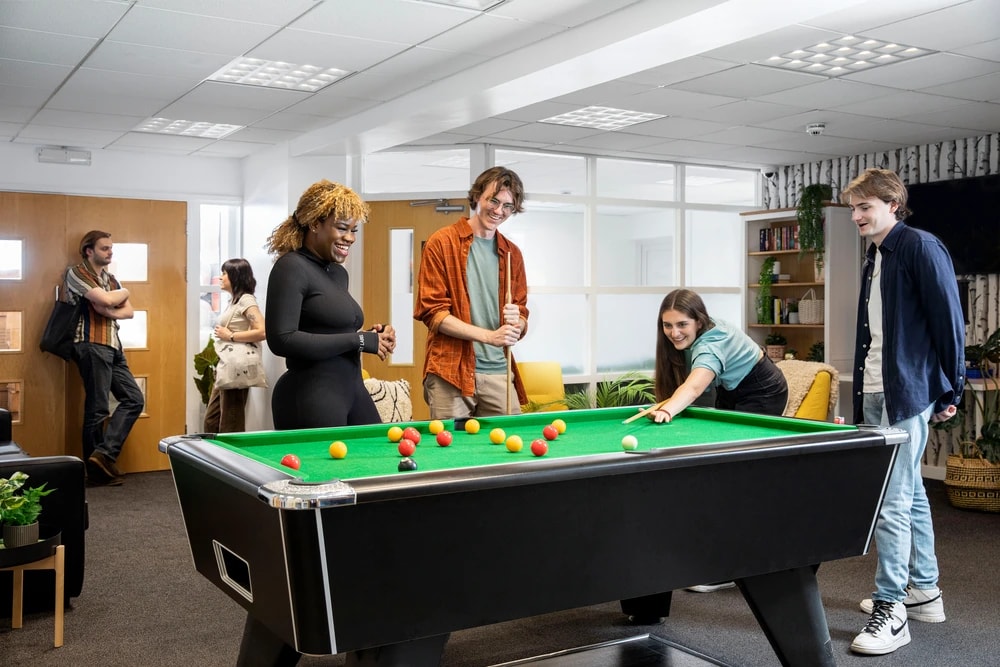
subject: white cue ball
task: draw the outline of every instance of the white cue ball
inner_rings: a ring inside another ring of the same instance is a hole
[[[623,437],[621,442],[623,449],[628,450],[635,450],[638,446],[638,442],[637,438],[633,435],[627,435]]]

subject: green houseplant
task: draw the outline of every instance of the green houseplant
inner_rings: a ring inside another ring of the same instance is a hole
[[[829,201],[832,197],[832,185],[816,183],[803,187],[797,207],[798,237],[800,255],[810,251],[814,252],[817,265],[822,267],[825,247],[824,225],[822,208],[825,201]]]
[[[771,296],[771,287],[773,280],[773,273],[774,265],[776,260],[773,256],[769,256],[763,261],[758,281],[759,284],[756,303],[757,309],[757,324],[773,324],[773,304]]]
[[[787,343],[787,339],[781,334],[776,332],[772,332],[766,337],[765,342],[768,357],[776,362],[784,359],[785,347]]]
[[[214,385],[215,377],[215,369],[218,362],[219,358],[215,350],[213,339],[210,337],[208,342],[204,349],[194,356],[195,371],[199,374],[193,378],[196,385],[200,393],[203,404],[207,405]]]
[[[55,489],[47,489],[44,483],[35,487],[25,488],[25,483],[29,476],[22,472],[15,472],[8,478],[0,478],[0,520],[3,524],[4,545],[8,548],[33,544],[39,540],[38,518],[42,511],[41,498],[52,493]]]
[[[595,390],[569,393],[565,398],[565,404],[571,409],[580,409],[645,405],[655,402],[655,393],[651,379],[637,372],[630,372],[612,380],[601,381],[597,385]]]

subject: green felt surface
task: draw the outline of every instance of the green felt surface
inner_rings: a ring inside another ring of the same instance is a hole
[[[643,418],[625,426],[622,421],[636,413],[637,408],[612,408],[608,409],[567,411],[481,418],[478,435],[454,430],[454,421],[444,421],[446,429],[453,432],[453,443],[447,447],[440,447],[428,430],[428,422],[416,422],[288,431],[274,431],[217,435],[209,441],[311,482],[338,479],[346,480],[384,475],[413,474],[397,471],[399,456],[396,443],[388,441],[387,432],[391,426],[413,426],[421,432],[421,440],[412,458],[418,463],[418,471],[442,470],[537,460],[530,450],[532,440],[543,438],[541,429],[556,419],[565,420],[567,431],[551,442],[544,458],[622,453],[621,439],[629,433],[637,437],[640,450],[779,438],[797,434],[857,430],[854,426],[695,408],[689,408],[669,424],[655,424]],[[502,444],[491,444],[489,434],[493,428],[502,428],[507,436],[519,435],[525,444],[520,452],[512,453]],[[329,445],[338,439],[348,446],[347,458],[337,460],[329,456]],[[302,466],[297,472],[281,466],[280,461],[288,453],[299,457]]]

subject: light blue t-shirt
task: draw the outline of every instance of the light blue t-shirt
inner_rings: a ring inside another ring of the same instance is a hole
[[[700,335],[688,350],[688,358],[689,368],[704,368],[713,372],[716,376],[710,386],[716,387],[720,385],[727,390],[733,390],[742,382],[762,357],[761,347],[743,331],[724,321],[713,319],[714,327]]]

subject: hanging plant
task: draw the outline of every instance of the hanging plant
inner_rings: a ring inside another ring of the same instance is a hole
[[[757,307],[757,324],[773,324],[773,302],[771,296],[771,289],[775,259],[773,256],[768,256],[764,261],[761,268],[758,284],[759,284],[756,303]]]
[[[824,203],[832,198],[832,185],[815,183],[803,188],[797,208],[798,236],[800,254],[811,251],[815,253],[816,262],[822,266],[825,244],[822,209]]]

